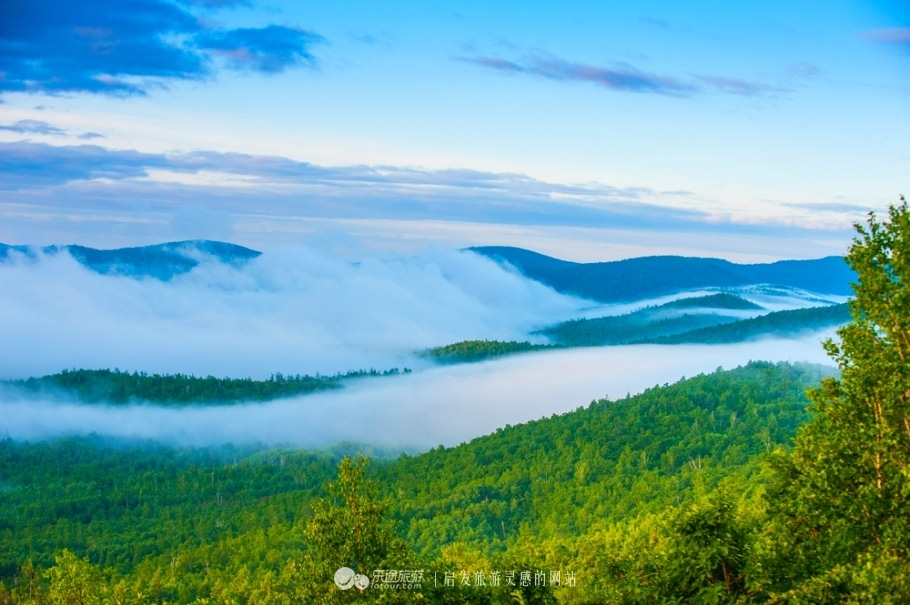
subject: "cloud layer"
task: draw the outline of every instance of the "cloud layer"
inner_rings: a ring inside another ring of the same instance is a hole
[[[550,54],[537,53],[516,61],[487,56],[465,57],[461,60],[496,71],[536,76],[558,81],[576,81],[592,83],[611,90],[641,93],[652,93],[679,96],[711,91],[742,96],[753,96],[782,90],[774,86],[741,78],[707,75],[697,75],[687,79],[645,72],[625,63],[618,63],[611,66],[598,66],[580,62],[569,61]]]
[[[264,378],[277,371],[286,374],[332,374],[353,369],[413,367],[422,363],[412,353],[430,347],[472,338],[515,339],[540,326],[574,316],[586,303],[556,293],[471,252],[432,250],[416,257],[386,261],[369,259],[352,265],[302,248],[266,253],[239,268],[209,261],[167,282],[93,273],[64,253],[32,260],[13,253],[0,267],[0,369],[3,379],[42,375],[68,368],[115,368],[150,372]]]
[[[0,438],[37,439],[66,435],[99,434],[157,440],[177,444],[261,443],[321,447],[347,440],[403,448],[427,449],[440,444],[452,446],[502,427],[572,410],[606,394],[615,399],[650,387],[723,367],[731,368],[754,359],[828,362],[819,343],[821,334],[795,341],[770,340],[724,346],[634,346],[568,350],[531,354],[483,363],[430,369],[406,376],[364,380],[340,391],[260,404],[180,410],[148,406],[116,408],[49,401],[22,400],[8,392],[0,392]]]
[[[272,25],[260,28],[217,29],[185,8],[162,0],[88,0],[77,2],[62,0],[36,0],[5,3],[0,28],[0,91],[105,93],[119,95],[143,94],[164,81],[175,79],[201,79],[213,74],[213,56],[226,57],[226,68],[272,73],[303,64],[312,64],[311,46],[323,40],[318,34],[291,27]],[[207,9],[226,4],[205,2]]]
[[[853,233],[847,226],[864,214],[853,207],[781,207],[782,216],[770,215],[765,207],[737,213],[698,208],[701,197],[686,191],[664,191],[643,187],[616,187],[596,182],[573,184],[548,182],[521,174],[462,169],[435,170],[383,165],[323,166],[284,157],[208,151],[149,153],[87,144],[62,146],[20,141],[0,144],[0,241],[12,244],[78,244],[112,247],[188,239],[227,240],[261,249],[322,242],[353,260],[362,256],[359,247],[405,252],[420,250],[430,242],[456,248],[477,245],[516,245],[574,259],[605,260],[652,254],[678,254],[745,259],[811,258],[842,253]],[[350,255],[335,248],[342,239],[353,247]],[[619,248],[607,251],[613,241]]]
[[[111,149],[95,145],[58,146],[23,141],[0,144],[0,189],[15,191],[41,190],[58,192],[66,206],[91,207],[90,203],[73,204],[77,198],[95,191],[125,199],[142,199],[146,208],[161,200],[198,199],[201,191],[217,188],[221,191],[204,193],[210,199],[217,197],[220,212],[248,212],[251,204],[264,214],[270,214],[262,200],[270,198],[307,216],[347,218],[425,218],[428,214],[436,220],[464,220],[499,221],[520,224],[615,224],[620,221],[626,226],[662,223],[666,225],[702,220],[705,213],[680,209],[650,207],[644,199],[657,193],[647,188],[617,188],[602,184],[570,185],[545,182],[520,174],[487,172],[463,169],[427,170],[395,166],[356,166],[326,167],[282,157],[203,151],[165,154]],[[63,189],[68,184],[78,185],[75,189]],[[26,198],[33,203],[37,198],[30,194]],[[673,191],[674,198],[686,194]]]
[[[65,134],[65,130],[52,125],[45,121],[27,119],[21,120],[11,124],[0,125],[0,130],[24,134],[58,135]]]
[[[546,56],[533,56],[523,61],[516,62],[490,57],[477,57],[465,59],[470,62],[494,70],[539,76],[554,80],[571,80],[591,82],[609,89],[636,92],[645,92],[669,94],[693,93],[696,89],[692,84],[686,84],[676,79],[643,72],[627,65],[620,65],[612,68],[595,66],[577,62],[570,62],[556,57]]]
[[[893,27],[889,28],[880,28],[867,30],[861,33],[863,38],[879,42],[895,43],[899,44],[910,45],[910,27]]]

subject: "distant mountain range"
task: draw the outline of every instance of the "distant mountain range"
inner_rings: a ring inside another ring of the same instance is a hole
[[[176,275],[187,272],[199,264],[203,259],[212,258],[220,262],[236,265],[242,264],[251,259],[260,256],[261,252],[233,244],[207,240],[189,240],[146,246],[103,250],[77,245],[51,246],[40,248],[29,246],[11,246],[0,243],[0,259],[4,259],[13,251],[32,257],[39,251],[45,254],[52,255],[65,251],[86,267],[103,274],[118,274],[136,277],[151,277],[166,280]]]
[[[521,248],[490,246],[469,248],[474,252],[512,266],[527,277],[540,282],[560,292],[606,303],[635,301],[705,288],[728,288],[764,284],[807,290],[815,293],[846,296],[851,293],[849,285],[856,277],[842,257],[832,256],[814,260],[787,260],[764,264],[737,264],[722,259],[673,256],[652,256],[610,262],[578,263],[560,260]]]
[[[520,248],[492,246],[469,248],[473,252],[512,266],[528,278],[538,281],[562,293],[608,303],[640,300],[705,288],[728,288],[762,284],[801,289],[820,294],[850,295],[849,283],[856,277],[842,258],[833,256],[814,260],[788,260],[765,264],[737,264],[722,259],[673,256],[654,256],[608,262],[580,263],[561,260]],[[166,279],[191,270],[206,258],[238,266],[260,255],[259,251],[224,242],[205,240],[190,240],[147,246],[104,250],[76,245],[37,247],[0,244],[0,261],[13,251],[33,257],[39,252],[51,255],[66,251],[85,266],[100,273]]]

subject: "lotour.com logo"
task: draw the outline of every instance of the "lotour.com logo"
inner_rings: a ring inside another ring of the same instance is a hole
[[[334,583],[342,590],[347,590],[351,588],[357,588],[362,591],[368,588],[370,584],[369,578],[365,575],[356,573],[353,569],[346,567],[341,567],[334,573]]]

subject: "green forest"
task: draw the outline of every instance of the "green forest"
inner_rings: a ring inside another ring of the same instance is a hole
[[[849,321],[825,347],[838,367],[759,362],[684,379],[617,400],[597,400],[568,413],[502,429],[453,448],[439,447],[419,455],[369,458],[341,453],[255,448],[175,449],[156,444],[86,438],[34,443],[0,441],[0,602],[20,604],[185,603],[252,604],[331,603],[732,603],[910,603],[910,363],[910,212],[905,204],[891,208],[887,220],[861,225],[846,260],[858,275]]]
[[[481,361],[492,358],[519,353],[555,348],[555,345],[533,344],[529,342],[476,340],[469,340],[429,349],[425,352],[426,356],[438,363],[444,364],[455,363],[467,363]]]
[[[374,459],[368,474],[377,487],[376,501],[396,502],[387,509],[387,520],[420,568],[447,569],[481,561],[521,567],[571,569],[580,553],[552,562],[541,551],[525,552],[529,545],[550,548],[570,536],[579,540],[594,532],[690,503],[724,483],[753,493],[762,480],[764,453],[788,443],[807,416],[805,390],[833,372],[824,366],[754,363],[741,368],[699,376],[616,401],[598,400],[573,412],[503,429],[454,448],[439,447],[421,455]],[[69,439],[46,443],[0,442],[0,573],[14,586],[24,574],[21,564],[30,560],[39,569],[53,569],[63,548],[79,560],[87,557],[108,584],[124,582],[142,593],[164,566],[172,592],[162,590],[152,602],[191,602],[217,594],[212,561],[218,561],[220,581],[247,570],[252,591],[266,577],[307,556],[306,530],[327,483],[335,478],[341,455],[288,450],[174,449],[156,445]],[[564,597],[585,598],[587,572],[577,571],[577,587]],[[185,562],[185,567],[170,569],[173,557]],[[256,602],[250,591],[243,602]],[[242,544],[241,555],[231,553]]]
[[[161,405],[180,405],[193,404],[226,405],[247,401],[264,401],[338,388],[346,381],[367,377],[390,376],[410,373],[410,369],[394,368],[386,371],[368,370],[351,371],[331,376],[285,376],[277,373],[266,380],[219,378],[209,376],[204,378],[180,374],[166,375],[122,372],[118,370],[65,370],[60,373],[37,378],[3,381],[0,384],[28,393],[48,396],[69,395],[89,403],[127,404],[133,402],[150,402]]]

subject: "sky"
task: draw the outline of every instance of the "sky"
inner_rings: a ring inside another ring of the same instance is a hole
[[[576,261],[606,260],[655,254],[711,256],[746,262],[843,254],[850,241],[852,223],[910,193],[910,4],[905,1],[583,2],[541,3],[298,2],[269,0],[6,0],[0,7],[0,243],[43,245],[72,243],[107,248],[189,239],[218,239],[265,250],[301,246],[347,260],[413,254],[435,246],[516,245]]]

